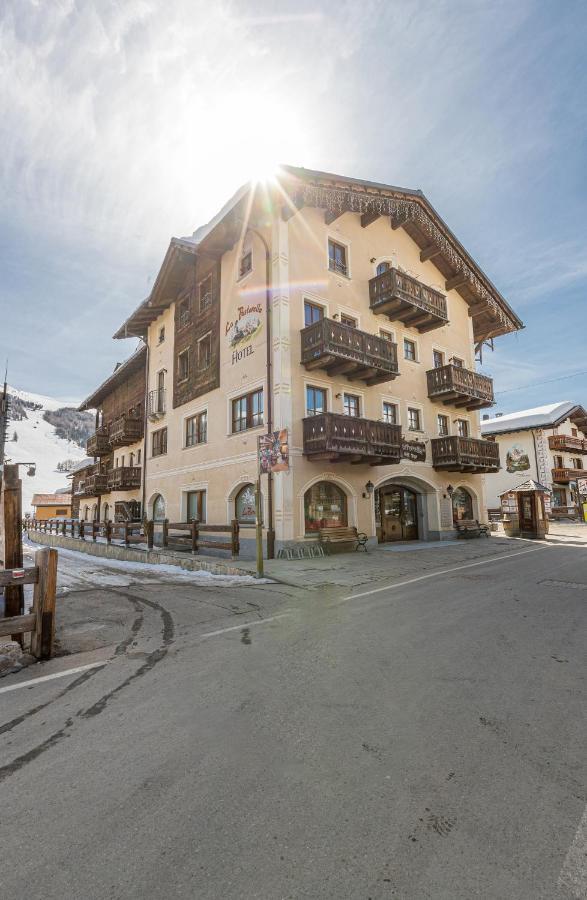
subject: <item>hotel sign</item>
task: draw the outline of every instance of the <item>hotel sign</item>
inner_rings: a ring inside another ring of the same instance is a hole
[[[262,303],[250,305],[242,305],[237,308],[234,319],[226,322],[225,329],[225,336],[232,351],[231,361],[232,365],[253,354],[252,342],[262,329]]]
[[[408,460],[422,462],[426,460],[426,446],[424,442],[416,441],[410,441],[403,439],[401,443],[401,457]]]

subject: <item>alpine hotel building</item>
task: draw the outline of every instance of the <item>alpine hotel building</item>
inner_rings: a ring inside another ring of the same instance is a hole
[[[519,319],[421,192],[285,166],[273,181],[243,187],[210,223],[187,238],[172,239],[149,297],[127,319],[114,337],[139,339],[146,344],[146,414],[140,495],[143,512],[150,518],[186,521],[194,517],[215,525],[240,520],[242,549],[254,538],[254,483],[257,477],[257,437],[272,430],[289,429],[290,471],[263,477],[264,530],[270,546],[315,539],[320,526],[353,525],[374,540],[442,539],[453,535],[453,519],[485,517],[484,474],[499,470],[499,444],[480,438],[478,411],[493,404],[492,379],[475,371],[475,352],[498,336],[523,327]]]

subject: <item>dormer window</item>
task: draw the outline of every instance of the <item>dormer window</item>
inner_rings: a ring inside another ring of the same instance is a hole
[[[242,255],[240,263],[239,272],[239,278],[243,277],[252,271],[252,251],[248,250]]]

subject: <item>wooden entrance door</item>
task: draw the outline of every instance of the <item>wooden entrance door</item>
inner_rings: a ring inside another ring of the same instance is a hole
[[[530,492],[523,492],[518,495],[519,515],[520,530],[523,532],[536,532],[537,525],[536,518],[535,495]]]
[[[417,498],[415,493],[403,487],[384,487],[380,491],[381,525],[382,541],[386,542],[418,539]]]

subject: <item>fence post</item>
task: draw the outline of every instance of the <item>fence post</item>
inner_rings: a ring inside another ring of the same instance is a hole
[[[93,542],[96,542],[98,533],[99,525],[99,524],[96,520],[92,520],[92,538]]]
[[[239,524],[237,519],[233,519],[231,523],[231,551],[232,557],[238,557],[240,549],[239,538]]]
[[[196,553],[198,549],[198,539],[199,533],[198,524],[197,520],[192,520],[190,524],[191,524],[191,550],[192,554]]]
[[[79,527],[79,537],[82,541],[85,540],[85,520],[80,520]]]
[[[66,534],[67,523],[65,519],[64,521],[63,519],[61,532],[64,537]]]
[[[162,546],[166,549],[168,546],[169,519],[164,519],[162,525],[163,525],[162,530]]]
[[[147,544],[148,550],[152,550],[154,543],[154,522],[151,520],[147,520],[145,527],[145,531],[147,539]]]
[[[125,546],[128,547],[129,545],[129,525],[127,520],[125,520],[123,524],[124,524],[123,534]]]
[[[108,520],[105,525],[105,532],[107,544],[111,544],[112,538],[112,524],[110,520]]]
[[[35,553],[35,563],[39,571],[38,581],[34,587],[33,611],[36,617],[35,630],[32,636],[31,645],[32,654],[38,659],[49,659],[52,653],[55,629],[55,606],[57,579],[57,566],[58,554],[54,548],[44,548]]]

